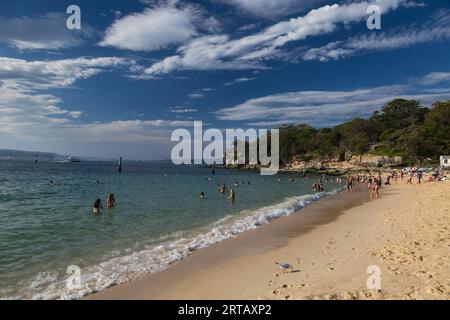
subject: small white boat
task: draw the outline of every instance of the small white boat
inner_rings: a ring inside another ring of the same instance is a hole
[[[69,163],[76,162],[81,162],[81,161],[78,157],[70,156],[69,158],[68,156],[67,162],[71,162]]]

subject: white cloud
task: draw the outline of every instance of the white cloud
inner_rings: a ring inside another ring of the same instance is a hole
[[[122,120],[103,122],[82,123],[79,119],[82,115],[82,111],[63,108],[63,101],[55,95],[46,92],[54,88],[67,88],[78,81],[121,66],[127,66],[129,61],[113,57],[99,58],[82,58],[47,61],[30,61],[0,57],[0,147],[21,148],[36,150],[51,150],[73,154],[77,152],[81,152],[99,156],[113,156],[118,149],[128,151],[128,155],[134,155],[139,158],[160,157],[170,144],[170,134],[173,128],[192,126],[192,121],[154,119],[156,120]],[[149,143],[159,149],[155,155],[151,150],[143,151]]]
[[[166,48],[171,45],[182,43],[198,34],[198,29],[214,29],[217,25],[216,19],[204,17],[202,12],[194,6],[190,6],[176,7],[176,3],[145,9],[142,13],[136,13],[125,16],[117,20],[106,30],[106,35],[99,45],[108,46],[136,51],[153,51]]]
[[[227,35],[214,35],[202,36],[192,40],[178,48],[176,55],[170,56],[152,65],[144,72],[148,75],[152,76],[169,73],[178,70],[215,70],[238,69],[265,69],[264,61],[276,57],[282,53],[282,47],[291,42],[303,40],[309,37],[322,35],[335,31],[339,24],[346,24],[364,20],[367,16],[366,10],[370,2],[363,1],[358,3],[353,3],[328,5],[311,11],[304,16],[274,24],[261,32],[236,39],[232,39]],[[407,3],[405,0],[379,0],[378,4],[384,13],[395,9],[401,5]]]
[[[123,58],[111,57],[89,58],[80,58],[45,61],[30,61],[19,59],[4,57],[0,57],[0,80],[7,81],[10,87],[30,89],[44,89],[60,87],[65,87],[73,84],[77,80],[91,77],[101,72],[108,70],[108,68],[116,67],[130,63],[129,61]]]
[[[199,99],[204,97],[205,95],[202,93],[192,93],[188,95],[189,98],[194,99]]]
[[[70,86],[78,80],[87,78],[104,71],[128,63],[124,59],[112,57],[67,59],[48,61],[30,61],[5,57],[0,57],[0,127],[2,132],[20,136],[23,132],[31,130],[31,128],[42,129],[48,126],[62,125],[71,123],[82,115],[82,110],[71,110],[61,107],[62,100],[54,95],[44,92],[50,89]]]
[[[147,119],[121,120],[102,122],[82,122],[79,118],[83,115],[82,111],[71,108],[63,107],[64,103],[60,98],[47,92],[55,88],[67,88],[75,84],[79,80],[95,76],[100,73],[123,67],[129,67],[132,61],[115,57],[83,58],[43,61],[30,61],[5,57],[0,57],[0,147],[19,148],[35,150],[50,150],[72,154],[77,153],[106,157],[116,155],[117,150],[126,151],[126,156],[134,156],[138,158],[159,158],[167,154],[167,149],[170,145],[170,135],[173,128],[192,126],[192,121],[180,120]],[[132,111],[130,116],[134,118],[144,116]],[[153,149],[146,149],[150,144]]]
[[[221,0],[224,2],[237,6],[241,10],[245,12],[259,17],[272,18],[278,16],[285,16],[297,12],[301,10],[305,10],[309,9],[313,6],[325,1],[323,0],[255,0]]]
[[[393,85],[348,91],[301,91],[284,93],[252,99],[236,106],[224,108],[214,112],[219,120],[237,121],[241,120],[246,121],[248,125],[259,126],[278,126],[282,124],[299,123],[307,123],[320,127],[335,125],[356,117],[366,117],[390,100],[397,98],[416,99],[427,105],[437,100],[445,100],[450,99],[450,88],[443,88],[439,90],[429,90],[421,88],[417,88],[407,85]]]
[[[324,62],[330,60],[338,60],[351,56],[365,53],[369,51],[386,50],[390,50],[407,47],[419,44],[450,39],[450,13],[446,11],[432,17],[429,21],[421,25],[415,25],[394,29],[390,32],[386,32],[365,34],[353,37],[345,41],[340,41],[332,42],[317,48],[312,48],[303,53],[302,59],[307,61],[316,60]]]
[[[86,23],[83,23],[81,30],[68,30],[66,26],[66,17],[61,13],[50,13],[46,15],[33,17],[0,18],[0,42],[14,47],[21,50],[30,49],[43,49],[52,50],[75,47],[80,45],[94,34],[94,29]]]
[[[169,112],[174,113],[191,113],[196,112],[199,110],[195,108],[189,108],[180,106],[176,106],[168,109]]]
[[[242,78],[238,78],[228,82],[224,83],[224,86],[229,86],[240,83],[251,81],[255,80],[257,78],[251,77],[253,78],[243,77]]]
[[[449,82],[450,80],[450,72],[432,72],[434,73],[430,73],[423,77],[420,82],[421,83],[425,85],[432,85],[443,82]]]

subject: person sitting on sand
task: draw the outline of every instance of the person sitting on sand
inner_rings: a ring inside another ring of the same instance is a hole
[[[102,200],[98,199],[94,202],[93,207],[93,213],[95,214],[99,214],[101,210],[102,209],[103,209],[101,202],[101,201]]]
[[[110,193],[107,199],[107,205],[109,209],[112,209],[116,207],[116,201],[113,193]]]

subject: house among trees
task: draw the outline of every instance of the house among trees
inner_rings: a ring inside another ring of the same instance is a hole
[[[440,156],[440,166],[443,168],[450,168],[450,156]]]

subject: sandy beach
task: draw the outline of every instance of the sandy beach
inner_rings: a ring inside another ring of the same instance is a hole
[[[166,270],[126,284],[116,286],[85,298],[90,299],[449,299],[450,281],[450,181],[407,185],[400,181],[392,186],[383,186],[380,199],[371,199],[364,184],[351,193],[345,192],[316,202],[290,216],[278,219],[258,229],[244,233],[235,238],[195,252],[185,260],[173,264]],[[368,289],[366,283],[369,276],[367,270],[369,266],[377,266],[381,272],[381,289]],[[290,264],[293,268],[287,272],[281,271],[276,262]]]

